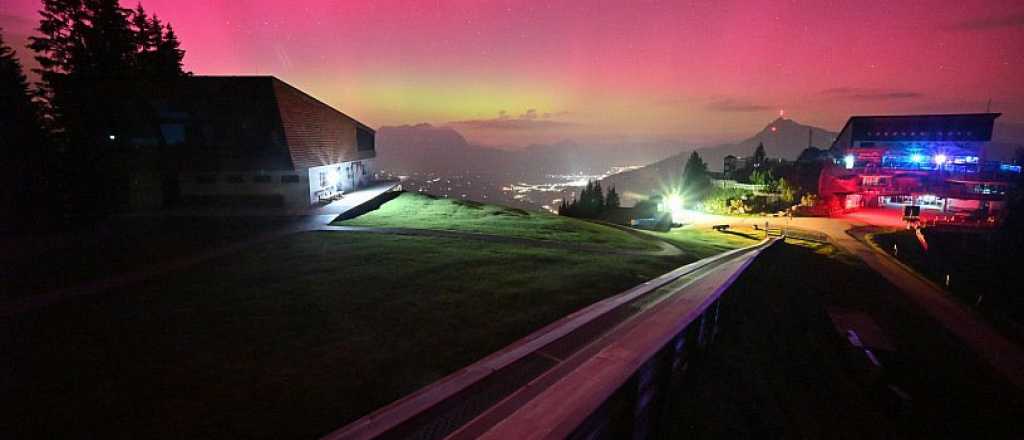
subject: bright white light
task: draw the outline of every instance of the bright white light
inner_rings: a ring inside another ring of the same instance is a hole
[[[683,210],[683,198],[677,194],[669,194],[666,199],[666,206],[670,212],[677,212]]]
[[[852,169],[854,166],[855,161],[855,157],[851,154],[849,154],[844,157],[844,162],[846,170],[847,169]]]
[[[111,134],[108,136],[109,140],[116,140],[116,136],[113,134]]]
[[[947,159],[946,155],[942,154],[938,154],[934,156],[934,160],[936,164],[941,166],[942,165],[947,161]]]
[[[328,186],[335,186],[339,182],[340,178],[339,174],[336,169],[331,169],[327,171],[327,182]]]
[[[923,160],[923,156],[920,154],[914,153],[916,154],[912,154],[910,158],[911,162],[915,163],[919,163]]]

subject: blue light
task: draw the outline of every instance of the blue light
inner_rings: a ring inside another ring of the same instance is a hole
[[[915,153],[911,155],[910,160],[910,161],[914,163],[918,163],[922,162],[923,158],[922,154]]]

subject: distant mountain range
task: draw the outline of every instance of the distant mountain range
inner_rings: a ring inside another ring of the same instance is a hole
[[[678,176],[690,152],[681,142],[652,142],[644,144],[632,143],[628,145],[582,145],[569,141],[545,145],[534,145],[518,150],[505,150],[472,144],[450,126],[437,126],[425,124],[381,127],[377,133],[377,157],[380,168],[398,174],[429,173],[452,176],[473,173],[514,176],[518,178],[551,174],[599,174],[614,166],[650,164],[641,168],[606,177],[601,184],[606,187],[614,185],[626,201],[643,197]],[[825,149],[830,146],[837,133],[817,127],[802,124],[791,119],[777,118],[753,136],[740,142],[696,149],[712,171],[721,171],[726,155],[750,156],[759,143],[763,143],[768,156],[793,160],[809,145]],[[1012,159],[1015,150],[1024,144],[1024,123],[997,121],[993,141],[989,148],[989,158],[1005,160]]]
[[[810,145],[820,148],[828,148],[836,137],[837,133],[816,127],[801,124],[791,119],[779,118],[767,125],[759,132],[753,136],[740,142],[696,149],[711,171],[722,171],[724,158],[729,155],[740,157],[752,155],[758,145],[763,144],[768,156],[790,160],[795,160],[803,150]],[[685,151],[638,169],[609,176],[601,181],[604,187],[615,186],[627,205],[633,201],[647,197],[652,192],[668,186],[678,177],[691,151]]]
[[[512,174],[521,175],[528,174],[539,175],[550,174],[601,173],[614,166],[643,165],[676,153],[681,149],[679,144],[672,142],[631,143],[627,146],[610,143],[595,145],[583,145],[570,141],[541,145],[531,145],[521,149],[507,150],[471,144],[454,128],[447,126],[437,126],[425,124],[380,127],[377,132],[377,156],[379,167],[394,173],[404,174],[419,173],[433,173],[441,175],[458,175],[463,173]]]

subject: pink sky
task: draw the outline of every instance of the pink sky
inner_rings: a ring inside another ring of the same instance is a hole
[[[1024,121],[1024,4],[1018,1],[674,1],[576,1],[572,2],[472,1],[389,1],[145,0],[142,5],[174,25],[187,51],[186,68],[197,74],[273,74],[372,126],[414,123],[452,124],[475,142],[511,146],[560,140],[659,139],[704,143],[735,139],[757,131],[784,109],[792,118],[836,131],[850,114],[984,111],[987,100],[1010,121]],[[0,6],[0,21],[13,43],[34,28],[39,0],[4,0]]]

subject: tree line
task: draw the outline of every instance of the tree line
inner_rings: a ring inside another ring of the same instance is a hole
[[[118,101],[102,92],[118,88],[133,90],[141,84],[177,79],[189,75],[183,68],[184,52],[171,25],[146,12],[141,4],[132,9],[123,8],[117,0],[43,0],[39,24],[28,45],[40,67],[34,70],[40,81],[30,84],[14,49],[5,42],[0,28],[0,125],[5,135],[0,137],[0,147],[15,169],[5,177],[4,208],[16,217],[36,226],[61,217],[109,212],[112,193],[124,184],[125,176],[110,164],[110,155],[125,146],[116,137],[103,133],[102,129],[117,110]]]
[[[571,201],[563,199],[558,209],[558,214],[571,217],[596,219],[603,218],[606,213],[611,209],[620,207],[620,198],[614,186],[609,189],[606,195],[600,183],[601,182],[588,181],[586,185],[581,191],[578,198],[574,197]]]

